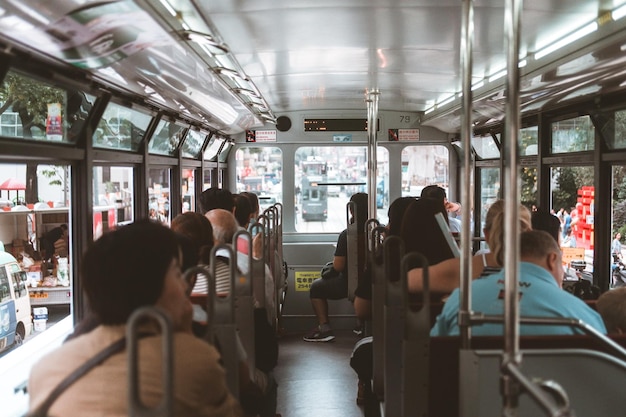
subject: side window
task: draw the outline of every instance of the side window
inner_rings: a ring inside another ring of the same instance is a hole
[[[251,192],[258,195],[260,208],[261,212],[270,206],[278,202],[282,203],[282,197],[283,193],[282,186],[283,171],[282,152],[279,148],[273,147],[241,147],[236,152],[237,192]]]
[[[5,266],[3,265],[4,266],[0,266],[0,302],[3,302],[9,300],[11,296],[10,297],[10,292],[9,281]]]
[[[402,153],[402,196],[419,196],[422,190],[425,186],[435,184],[445,189],[449,198],[453,199],[458,197],[449,195],[449,153],[447,147],[440,145],[426,145],[422,146],[407,146]]]
[[[94,241],[105,232],[114,229],[117,225],[121,225],[133,222],[133,167],[95,166],[93,176],[93,228]]]

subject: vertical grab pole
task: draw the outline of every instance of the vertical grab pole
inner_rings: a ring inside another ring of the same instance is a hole
[[[463,168],[461,202],[462,206],[461,255],[461,274],[460,278],[461,294],[461,304],[459,314],[461,345],[462,349],[468,349],[471,333],[469,323],[469,317],[471,310],[471,281],[472,273],[471,268],[472,264],[471,239],[471,213],[473,194],[473,181],[471,180],[473,172],[472,145],[471,146],[472,128],[473,98],[471,86],[472,74],[473,27],[473,0],[463,0],[463,7],[461,49],[460,53],[463,74],[462,81],[462,89],[463,93],[462,102],[463,109],[461,127],[461,135],[463,155]]]
[[[376,183],[377,179],[376,175],[377,167],[377,128],[379,92],[375,90],[368,94],[367,107],[368,121],[367,119],[368,133],[368,206],[368,218],[374,219],[377,218],[376,195],[377,190]]]
[[[507,59],[505,140],[503,141],[504,181],[506,186],[505,195],[505,240],[505,318],[504,327],[505,339],[504,344],[503,367],[511,363],[519,366],[521,362],[521,356],[519,350],[519,308],[518,291],[519,269],[519,229],[518,210],[520,201],[518,167],[518,135],[520,122],[519,83],[519,43],[521,27],[521,20],[522,0],[505,0],[505,6],[504,23]],[[518,383],[506,373],[502,375],[503,398],[503,416],[513,416],[517,414],[518,390]]]

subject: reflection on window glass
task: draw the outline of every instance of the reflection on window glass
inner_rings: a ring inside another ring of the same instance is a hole
[[[161,120],[158,125],[154,134],[149,143],[149,152],[154,154],[174,156],[177,148],[185,133],[185,127],[170,121],[165,120]]]
[[[94,241],[104,233],[115,228],[119,225],[130,223],[133,221],[133,169],[130,167],[98,166],[93,168],[93,228]]]
[[[185,139],[182,146],[182,153],[183,157],[192,158],[198,158],[202,145],[203,145],[207,135],[206,133],[201,131],[189,130]]]
[[[626,149],[626,110],[622,110],[614,113],[614,123],[605,123],[602,132],[603,136],[606,140],[609,149]]]
[[[42,332],[70,314],[72,283],[72,269],[69,256],[71,234],[64,232],[63,224],[71,228],[69,213],[71,175],[70,166],[32,164],[0,164],[0,183],[8,183],[10,190],[0,190],[0,241],[4,243],[0,248],[0,309],[13,309],[13,313],[9,312],[8,325],[10,330],[0,336],[5,341],[0,343],[0,367],[2,367],[3,356],[13,348],[13,343],[23,341],[26,347],[36,340],[33,335]]]
[[[7,75],[0,87],[0,136],[59,142],[75,142],[94,101],[94,97],[77,90],[69,90],[44,83],[11,71]]]
[[[553,153],[562,153],[582,151],[594,150],[594,143],[595,129],[589,116],[582,116],[575,118],[552,123],[552,140],[551,144]]]
[[[485,136],[476,136],[471,138],[472,146],[475,151],[477,156],[482,159],[490,159],[499,158],[500,152],[496,144],[496,143],[491,135],[487,135]]]
[[[523,156],[538,155],[538,126],[532,126],[525,128],[521,129],[519,134],[520,150],[520,155]]]
[[[561,246],[565,248],[574,248],[583,249],[585,258],[587,260],[586,267],[587,271],[593,271],[593,263],[589,260],[593,259],[594,189],[594,172],[592,166],[564,166],[551,168],[551,183],[552,209],[561,221]]]
[[[171,170],[170,168],[163,168],[159,169],[150,169],[148,179],[148,192],[149,196],[148,209],[149,217],[152,219],[157,220],[165,224],[169,225],[171,220],[170,209],[170,192]]]
[[[302,232],[340,232],[346,228],[346,205],[352,195],[358,192],[367,193],[367,157],[366,148],[362,146],[338,147],[301,147],[296,150],[295,158],[296,220],[296,230]]]
[[[238,149],[235,155],[236,161],[237,185],[237,193],[245,191],[254,193],[259,196],[259,203],[261,212],[270,206],[278,202],[282,204],[282,176],[283,170],[282,153],[280,149],[275,147],[243,147]]]
[[[226,142],[220,152],[218,156],[218,159],[220,163],[226,163],[229,153],[233,146],[233,142]]]
[[[146,113],[110,102],[107,107],[93,134],[93,147],[123,150],[137,151],[147,128],[153,116]]]
[[[210,141],[204,153],[204,159],[208,161],[215,161],[218,153],[222,144],[226,140],[217,136],[213,136]]]
[[[445,189],[448,195],[449,167],[449,155],[448,150],[445,146],[437,145],[425,145],[423,146],[408,146],[402,150],[402,196],[419,196],[423,188],[428,185],[437,185]]]

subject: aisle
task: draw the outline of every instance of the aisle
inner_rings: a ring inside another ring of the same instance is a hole
[[[336,338],[334,342],[325,343],[317,342],[304,342],[301,334],[283,336],[279,341],[280,353],[278,365],[275,370],[275,376],[278,383],[278,405],[277,410],[284,417],[363,417],[363,411],[356,404],[357,382],[356,375],[348,363],[353,347],[360,338],[348,330],[335,331]]]

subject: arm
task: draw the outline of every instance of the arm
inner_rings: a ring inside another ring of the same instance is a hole
[[[334,268],[337,272],[341,272],[344,271],[346,264],[346,257],[344,256],[334,256],[333,261],[333,270]]]
[[[429,267],[429,277],[430,291],[438,293],[450,293],[459,286],[460,280],[460,258],[453,258],[440,262],[440,263]],[[421,293],[423,290],[423,278],[421,268],[417,268],[409,271],[408,278],[408,282],[409,292],[414,293]],[[482,255],[472,257],[472,279],[479,277],[483,270]]]

